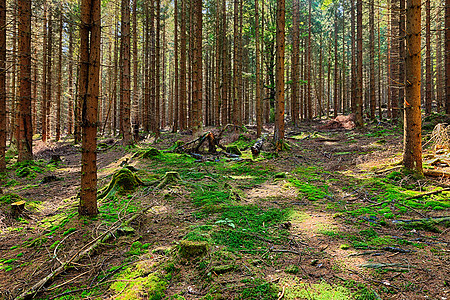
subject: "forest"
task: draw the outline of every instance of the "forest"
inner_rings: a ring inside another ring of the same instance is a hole
[[[0,0],[0,299],[307,299],[311,300],[450,299],[450,0],[172,0]]]

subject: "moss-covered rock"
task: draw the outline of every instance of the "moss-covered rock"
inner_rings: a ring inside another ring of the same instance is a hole
[[[182,240],[179,245],[179,254],[181,258],[186,259],[190,259],[203,256],[207,253],[209,248],[209,244],[206,242],[192,241]]]
[[[142,154],[142,158],[147,159],[151,159],[157,156],[161,155],[160,151],[154,148],[151,148],[147,150]]]

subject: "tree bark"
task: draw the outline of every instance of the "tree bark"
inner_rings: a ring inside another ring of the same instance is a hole
[[[312,0],[309,0],[308,7],[309,5],[308,22],[308,35],[307,56],[307,66],[306,64],[307,70],[307,92],[306,96],[307,112],[307,120],[311,120],[313,116],[312,113],[312,105],[311,84],[311,70],[312,66],[311,63],[311,31],[312,27],[311,20],[311,5]],[[337,38],[336,40],[336,47],[337,45]]]
[[[172,131],[177,133],[179,121],[179,91],[180,93],[179,86],[179,74],[178,43],[178,36],[179,32],[178,27],[178,1],[174,0],[174,79],[173,100],[173,104],[174,108],[173,113],[173,124]]]
[[[261,137],[262,127],[262,112],[261,93],[260,60],[260,38],[259,34],[260,30],[259,25],[259,0],[255,0],[255,43],[256,51],[255,55],[256,71],[255,69],[256,75],[256,113],[257,133],[257,137]],[[295,17],[294,15],[294,28],[295,26]],[[298,90],[298,84],[297,86],[297,92]],[[298,59],[298,54],[297,57]]]
[[[423,174],[422,165],[421,110],[421,44],[421,0],[408,0],[406,14],[406,39],[408,51],[406,57],[406,84],[406,95],[404,121],[404,143],[403,164],[407,169],[415,171],[421,175]]]
[[[186,120],[187,116],[186,105],[186,71],[187,73],[186,64],[186,0],[181,0],[182,2],[181,18],[180,37],[180,90],[179,94],[180,108],[180,114],[179,118],[180,130],[184,130],[187,128],[187,124]]]
[[[132,107],[133,109],[133,113],[132,124],[139,126],[139,110],[138,87],[138,59],[137,36],[137,0],[133,0],[133,8],[132,6],[133,14],[132,18],[133,22],[133,103]],[[139,141],[134,141],[137,142]]]
[[[202,0],[195,0],[194,11],[194,30],[195,34],[194,38],[193,67],[193,99],[192,104],[194,112],[194,116],[192,126],[194,136],[199,136],[202,131],[202,97],[203,93],[202,91],[203,83],[202,76],[203,78],[202,55]]]
[[[43,120],[45,119],[45,127],[43,121],[42,127],[42,139],[45,143],[51,135],[50,130],[50,126],[51,122],[50,113],[52,94],[52,59],[53,53],[52,49],[53,43],[53,34],[52,13],[50,9],[48,21],[47,46],[47,70],[46,93],[47,97],[45,101],[45,105],[46,106],[42,107],[43,111]]]
[[[369,15],[369,42],[370,64],[370,76],[369,82],[370,88],[370,101],[369,99],[370,107],[370,117],[372,120],[375,119],[376,106],[375,89],[375,38],[374,9],[374,0],[370,0],[369,7],[370,10]]]
[[[279,150],[283,149],[285,129],[284,117],[285,101],[284,92],[285,88],[284,79],[284,71],[285,49],[285,0],[278,0],[277,3],[276,32],[276,102],[274,138],[274,143]]]
[[[73,49],[73,27],[71,23],[69,22],[68,28],[69,34],[69,38],[68,61],[68,99],[68,134],[73,134],[73,117],[74,113],[73,108],[74,105],[73,100]]]
[[[56,141],[59,141],[61,136],[61,103],[62,81],[62,39],[63,19],[62,12],[60,12],[59,21],[59,38],[58,55],[57,76],[58,78],[57,83],[56,112],[56,135],[55,137]]]
[[[97,188],[96,144],[97,138],[97,115],[99,87],[100,53],[101,31],[101,11],[100,0],[82,0],[81,7],[80,48],[80,90],[83,86],[82,103],[82,149],[81,172],[81,180],[80,203],[78,209],[80,215],[95,215],[98,213],[96,193],[97,195]]]
[[[446,94],[445,98],[446,114],[450,115],[450,0],[446,0],[445,3],[445,78],[446,82],[445,86]]]
[[[160,74],[161,69],[160,52],[160,32],[161,27],[160,12],[161,0],[156,0],[156,8],[155,6],[156,14],[156,20],[155,18],[156,26],[156,33],[155,56],[155,125],[154,132],[156,138],[159,138],[160,133],[161,109],[161,94],[160,96],[161,88],[160,90],[161,84]]]
[[[6,146],[6,130],[7,126],[6,117],[6,0],[0,0],[0,172],[4,172],[6,169],[6,162],[5,158]]]
[[[363,118],[363,59],[363,52],[362,29],[362,0],[357,0],[357,57],[356,92],[356,103],[355,122],[356,126],[360,127],[364,127]]]
[[[130,71],[131,67],[130,58],[130,5],[129,0],[122,0],[122,10],[121,17],[122,15],[121,26],[121,71],[120,82],[121,92],[120,90],[121,118],[122,126],[121,126],[123,137],[123,144],[128,145],[132,144],[131,130],[130,113],[131,96],[130,93]]]

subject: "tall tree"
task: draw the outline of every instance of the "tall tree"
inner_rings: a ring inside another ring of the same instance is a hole
[[[56,102],[57,100],[56,106],[57,104],[56,111],[56,135],[55,137],[56,141],[59,141],[61,136],[61,103],[62,81],[62,46],[63,32],[62,34],[63,28],[63,15],[61,11],[59,14],[59,24],[58,28],[59,34],[58,58],[57,73],[58,80],[57,81],[57,93]]]
[[[98,213],[97,202],[97,167],[96,163],[97,115],[99,88],[100,54],[101,30],[101,11],[100,0],[82,0],[81,5],[80,46],[80,90],[82,102],[82,147],[81,170],[81,182],[80,203],[78,209],[79,215],[95,215]]]
[[[260,38],[259,34],[260,30],[259,25],[259,14],[258,9],[259,0],[255,0],[255,45],[256,51],[255,55],[256,65],[256,110],[257,135],[257,137],[261,136],[262,128],[262,112],[261,93],[261,89],[260,66]],[[294,20],[294,27],[295,25],[295,18]],[[297,86],[297,92],[298,90],[298,84]],[[297,119],[298,121],[298,114]],[[298,60],[298,54],[297,57]],[[295,118],[294,121],[295,124]],[[294,84],[295,86],[295,81]]]
[[[370,12],[369,13],[369,44],[370,64],[370,68],[369,66],[370,71],[369,75],[370,77],[369,81],[370,89],[369,87],[370,93],[370,101],[369,99],[370,107],[370,118],[375,119],[376,104],[375,91],[375,38],[374,9],[374,0],[370,0],[369,7]]]
[[[186,4],[186,0],[182,0],[180,27],[180,76],[179,83],[180,87],[179,96],[180,111],[179,118],[179,126],[180,130],[185,130],[187,127],[187,115],[186,108],[187,110],[186,103],[187,105],[186,96],[186,70],[187,72],[186,63]]]
[[[173,119],[173,126],[172,131],[176,133],[178,129],[179,111],[179,82],[178,49],[178,32],[179,34],[178,25],[178,1],[174,0],[174,78],[173,101],[174,110],[173,114],[174,116]]]
[[[73,132],[74,104],[73,98],[74,100],[73,89],[73,27],[72,23],[69,22],[68,29],[69,33],[69,37],[68,60],[68,99],[68,132],[67,132],[69,135],[74,133]]]
[[[363,122],[362,110],[363,102],[363,52],[362,21],[362,0],[357,0],[357,39],[356,44],[357,42],[357,62],[356,85],[356,102],[355,123],[358,127],[362,127],[364,125]]]
[[[406,19],[406,40],[408,49],[405,62],[406,72],[406,95],[404,121],[404,142],[403,165],[408,169],[416,172],[422,175],[422,159],[421,116],[421,25],[421,0],[407,0]]]
[[[425,101],[425,114],[431,114],[432,98],[432,83],[431,60],[431,0],[426,0],[425,3],[426,16],[425,27],[426,50],[425,57],[426,63],[425,61],[426,69],[426,80]]]
[[[193,99],[192,103],[194,115],[193,121],[192,123],[194,136],[201,134],[202,128],[202,100],[203,90],[202,92],[203,82],[202,77],[203,77],[202,54],[202,0],[195,0],[194,11],[194,36],[193,69]]]
[[[133,0],[133,18],[132,16],[133,22],[133,117],[132,122],[135,126],[139,126],[139,114],[138,91],[138,62],[139,58],[138,58],[137,35],[137,0]]]
[[[275,117],[274,142],[278,150],[282,150],[284,147],[285,122],[284,121],[285,99],[284,94],[285,84],[284,80],[285,40],[285,0],[279,0],[277,3],[276,28],[276,94]]]
[[[450,114],[450,0],[446,0],[445,3],[445,49],[445,78],[446,82],[445,86],[446,94],[445,99],[446,110],[446,114]]]
[[[53,53],[52,49],[53,43],[53,38],[52,40],[53,34],[52,12],[50,9],[49,14],[48,22],[47,45],[47,56],[46,54],[47,62],[47,70],[46,93],[46,98],[43,103],[42,112],[43,117],[42,126],[42,139],[45,143],[50,136],[50,125],[51,121],[50,116],[50,111],[52,96],[52,59]]]
[[[308,7],[309,5],[308,22],[308,35],[307,56],[307,89],[306,97],[307,111],[307,120],[311,120],[313,116],[312,113],[312,104],[311,85],[311,67],[312,69],[311,60],[311,31],[312,27],[311,20],[311,15],[312,7],[311,9],[312,4],[312,0],[309,0]],[[337,39],[336,41],[336,46],[337,44]]]
[[[19,118],[18,122],[19,126],[18,151],[18,161],[33,160],[32,147],[32,129],[31,106],[31,13],[31,0],[18,0],[19,26],[19,49],[20,71],[19,112]]]
[[[130,0],[122,0],[121,13],[122,18],[121,23],[121,64],[120,84],[121,92],[120,90],[121,120],[122,124],[121,128],[123,136],[123,144],[128,145],[132,143],[130,121],[130,106],[131,102],[130,91],[130,71],[131,67],[130,58]]]
[[[6,169],[5,150],[6,152],[6,0],[0,0],[0,172],[4,172]]]
[[[156,14],[156,20],[155,18],[156,26],[156,40],[154,52],[155,52],[155,126],[154,130],[156,138],[159,138],[160,131],[161,107],[160,83],[161,83],[160,75],[161,71],[160,50],[160,39],[161,19],[160,15],[161,5],[161,0],[156,0],[156,8],[155,6]]]

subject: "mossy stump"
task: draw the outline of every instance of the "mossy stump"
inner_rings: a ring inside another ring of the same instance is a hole
[[[206,254],[209,248],[209,244],[206,242],[202,242],[192,241],[182,240],[179,245],[179,253],[180,257],[187,260],[202,256]]]
[[[154,148],[150,148],[150,149],[144,152],[142,156],[142,158],[147,159],[151,159],[155,157],[160,155],[161,154],[160,151]]]
[[[242,155],[242,154],[238,147],[234,145],[230,145],[226,147],[227,154],[228,153],[238,155]]]
[[[172,171],[168,172],[166,172],[160,183],[157,185],[156,189],[160,189],[167,185],[175,183],[181,180],[181,178],[178,172]]]
[[[113,176],[107,188],[103,191],[99,197],[103,198],[108,195],[112,192],[117,192],[122,193],[134,191],[136,187],[143,184],[143,182],[127,168],[123,168],[116,172]]]
[[[26,202],[23,200],[19,201],[18,201],[11,204],[11,216],[14,218],[18,218],[22,213],[24,211]]]

